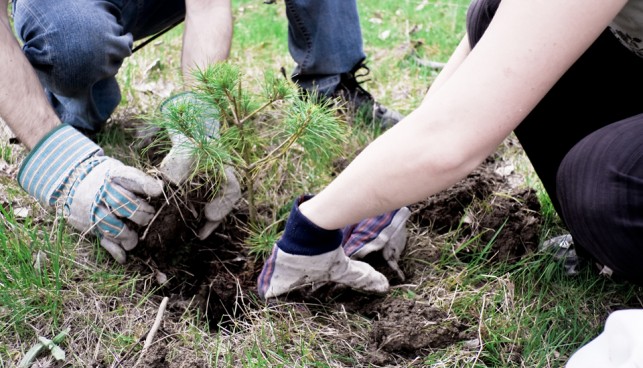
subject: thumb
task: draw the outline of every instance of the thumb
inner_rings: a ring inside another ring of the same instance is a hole
[[[134,193],[141,194],[151,197],[157,197],[162,193],[163,187],[162,181],[154,178],[146,174],[139,169],[121,164],[121,166],[118,166],[109,171],[109,176],[113,182]]]

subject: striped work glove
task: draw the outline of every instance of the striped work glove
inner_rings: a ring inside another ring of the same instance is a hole
[[[378,272],[366,263],[350,259],[345,253],[341,245],[343,236],[341,230],[328,230],[318,227],[304,216],[299,210],[299,204],[311,197],[301,197],[294,203],[284,232],[273,248],[272,254],[266,261],[258,280],[258,291],[261,298],[267,299],[279,296],[293,290],[308,286],[314,287],[327,282],[333,282],[345,285],[358,290],[371,293],[387,293],[389,286],[388,281],[384,275]]]
[[[118,263],[126,262],[126,251],[134,248],[138,241],[138,233],[127,225],[127,221],[143,226],[148,224],[155,212],[154,208],[147,203],[145,198],[159,196],[162,192],[162,183],[137,169],[126,165],[115,159],[105,156],[101,148],[71,126],[63,124],[55,128],[38,143],[24,161],[18,174],[18,180],[21,187],[45,206],[55,206],[59,213],[75,228],[84,234],[93,233],[99,237],[101,246],[107,250]]]
[[[410,215],[410,211],[406,206],[399,209],[379,216],[364,220],[351,226],[346,227],[343,231],[343,237],[342,246],[346,255],[353,259],[361,259],[367,255],[374,252],[381,251],[383,257],[391,268],[397,273],[400,280],[405,281],[405,276],[398,264],[399,259],[406,246],[407,234],[406,221]]]
[[[198,139],[202,138],[208,140],[217,138],[220,125],[214,118],[212,108],[207,106],[196,98],[192,92],[186,92],[176,95],[163,102],[160,107],[161,116],[165,119],[172,119],[172,115],[186,114],[185,119],[191,123],[200,125],[194,129],[196,134],[203,135]],[[159,166],[159,170],[164,179],[177,186],[181,185],[191,176],[195,169],[196,160],[194,152],[194,144],[189,138],[177,131],[167,131],[172,143],[172,147]],[[208,237],[221,223],[241,197],[241,188],[235,173],[232,167],[226,166],[224,171],[225,175],[225,181],[213,200],[206,204],[204,211],[206,222],[198,231],[198,238],[202,240]],[[199,112],[203,112],[206,117],[202,119]]]

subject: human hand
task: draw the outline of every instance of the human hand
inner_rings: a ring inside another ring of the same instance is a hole
[[[190,176],[195,171],[196,156],[194,139],[201,139],[208,140],[217,138],[220,125],[218,121],[213,118],[210,117],[206,118],[198,119],[198,124],[202,124],[202,126],[194,127],[188,127],[197,137],[189,138],[178,130],[168,129],[168,134],[172,145],[170,150],[164,158],[159,166],[159,170],[164,179],[177,186],[182,185]],[[191,125],[190,118],[185,116],[196,115],[207,115],[211,115],[211,108],[208,107],[191,92],[185,92],[171,97],[163,102],[159,108],[162,118],[171,121],[179,119],[184,119],[188,121],[184,124]],[[185,115],[183,118],[178,115]]]
[[[373,252],[382,251],[382,255],[389,265],[398,275],[401,280],[405,280],[405,276],[398,264],[399,259],[406,245],[407,234],[406,221],[410,215],[410,210],[406,207],[401,208],[372,218],[366,219],[356,224],[346,227],[343,232],[344,234],[342,244],[345,254],[352,259],[358,260]]]
[[[162,193],[162,183],[133,167],[127,166],[115,159],[103,155],[102,149],[85,136],[69,125],[61,125],[44,137],[34,148],[21,166],[18,176],[18,180],[22,188],[46,206],[56,206],[60,214],[75,228],[84,234],[92,232],[99,237],[101,246],[108,251],[117,262],[122,263],[126,261],[126,251],[133,249],[138,244],[138,233],[126,224],[128,220],[139,226],[147,225],[154,216],[155,210],[144,197],[156,197]]]
[[[167,131],[172,143],[172,147],[159,166],[159,170],[163,178],[175,185],[179,186],[186,182],[195,169],[196,160],[194,142],[183,134],[177,131]],[[197,234],[198,238],[202,240],[208,237],[220,224],[223,220],[233,209],[235,204],[241,197],[241,189],[235,172],[231,166],[225,166],[224,171],[225,176],[220,189],[212,201],[206,204],[204,208],[204,213],[206,220],[205,224],[200,228]],[[164,102],[159,109],[165,119],[171,119],[171,107],[187,110],[192,109],[192,113],[204,110],[206,116],[212,115],[208,108],[191,93],[187,92],[172,97]],[[199,134],[203,134],[206,140],[218,138],[219,122],[211,118],[199,119],[203,126],[196,130]]]
[[[318,227],[305,217],[299,210],[299,204],[306,198],[300,198],[294,203],[284,232],[273,248],[272,254],[266,261],[258,280],[258,291],[261,298],[267,299],[275,297],[306,286],[313,286],[329,282],[339,283],[364,292],[373,293],[387,293],[389,284],[385,276],[378,272],[366,263],[350,259],[345,253],[341,246],[342,234],[341,230],[326,230]]]
[[[202,240],[207,238],[221,223],[224,219],[233,209],[235,204],[241,197],[241,189],[235,173],[232,167],[227,166],[224,171],[225,175],[225,179],[223,185],[213,200],[206,204],[204,208],[204,213],[206,220],[205,224],[199,229],[197,237]]]

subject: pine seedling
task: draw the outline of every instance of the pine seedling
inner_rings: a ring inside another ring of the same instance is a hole
[[[279,78],[268,72],[260,82],[251,81],[235,66],[225,61],[194,72],[196,82],[192,87],[193,98],[184,103],[168,106],[168,112],[155,122],[169,132],[179,133],[186,137],[185,148],[190,149],[196,160],[193,176],[204,178],[210,184],[213,195],[221,180],[224,166],[232,166],[239,175],[248,205],[250,224],[258,225],[257,199],[261,186],[256,184],[262,174],[274,167],[280,161],[294,151],[313,166],[328,163],[340,153],[347,134],[347,125],[338,119],[337,108],[333,101],[319,102],[323,99],[302,97],[294,84],[284,78]],[[219,126],[213,135],[211,125]]]

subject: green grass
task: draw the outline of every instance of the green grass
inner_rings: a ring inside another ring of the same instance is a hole
[[[0,208],[2,219],[0,223],[0,258],[2,262],[0,266],[0,284],[4,292],[0,295],[0,303],[3,317],[0,326],[0,334],[26,331],[29,320],[40,315],[47,315],[51,316],[52,327],[58,327],[61,311],[61,289],[62,283],[61,276],[67,266],[61,256],[65,250],[64,238],[60,227],[51,229],[31,223],[30,218],[22,224],[13,216],[13,208],[4,209]],[[56,234],[54,243],[49,240],[49,233],[52,229]]]
[[[86,367],[94,360],[116,367],[118,359],[132,365],[141,349],[141,341],[154,319],[160,301],[153,276],[114,263],[95,241],[85,240],[41,209],[15,183],[15,169],[25,154],[14,145],[0,145],[0,168],[4,162],[14,169],[0,172],[0,367],[13,367],[40,336],[52,337],[68,326],[72,331],[62,344],[70,367]],[[422,273],[421,282],[394,287],[390,297],[427,300],[470,326],[467,339],[443,349],[433,350],[413,361],[404,359],[400,366],[467,367],[560,367],[577,348],[599,333],[610,310],[641,306],[641,288],[599,277],[588,267],[573,277],[565,275],[561,265],[546,254],[535,253],[514,264],[486,263],[484,250],[472,255],[473,261],[464,263],[454,253],[457,230],[444,236],[430,238],[422,228],[410,228],[409,250],[432,246],[443,255],[434,263],[407,251],[404,261],[413,262]],[[368,366],[364,358],[371,322],[364,317],[348,313],[302,303],[268,304],[253,300],[238,307],[247,309],[244,318],[219,331],[211,331],[208,323],[187,300],[184,305],[173,305],[163,325],[167,347],[167,361],[173,368],[194,358],[213,366],[236,367],[329,367]],[[364,85],[381,102],[406,114],[419,104],[438,71],[423,64],[427,61],[444,63],[465,32],[464,22],[468,1],[389,1],[358,1],[366,54],[371,73]],[[147,117],[169,93],[180,89],[180,46],[182,26],[178,26],[126,60],[118,76],[123,94],[122,103],[99,141],[108,154],[131,164],[141,164],[138,149],[120,123]],[[255,0],[234,0],[235,29],[230,61],[259,81],[267,71],[279,74],[282,66],[289,75],[294,66],[287,49],[287,25],[283,1],[271,6]],[[302,192],[315,192],[332,178],[326,169],[305,167],[300,161],[287,159],[263,178],[260,202],[288,203],[296,187]],[[543,238],[565,231],[549,200],[522,151],[501,146],[503,156],[524,176],[524,185],[537,190],[544,220]],[[253,230],[250,240],[258,260],[267,255],[279,234],[277,225]],[[343,153],[349,159],[379,133],[357,124]],[[280,172],[292,172],[293,186],[279,191]],[[283,221],[290,208],[285,204],[276,209],[274,221]],[[29,208],[32,214],[26,217],[15,215],[18,208]],[[42,255],[39,265],[34,265],[34,255]]]

